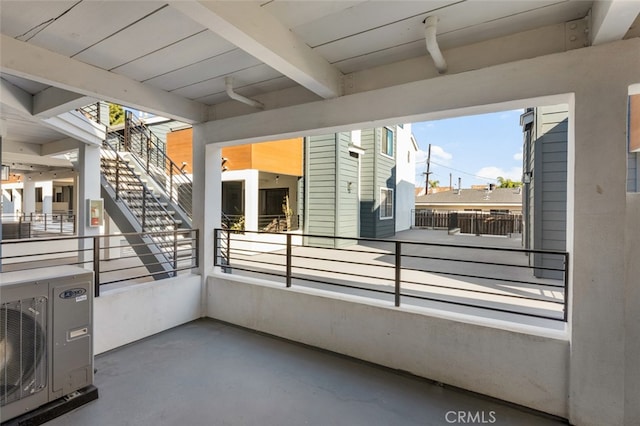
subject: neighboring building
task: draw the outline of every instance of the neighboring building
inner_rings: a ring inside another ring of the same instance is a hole
[[[416,158],[418,150],[418,144],[412,133],[411,124],[407,124],[397,126],[397,136],[396,140],[397,144],[396,167],[396,214],[395,227],[396,232],[406,230],[411,228],[412,220],[412,211],[414,207],[415,193],[415,180]]]
[[[383,238],[392,236],[398,231],[410,228],[415,186],[415,155],[417,151],[417,144],[412,136],[410,124],[406,124],[309,137],[305,141],[305,233],[321,235],[331,235],[355,238],[360,237]]]
[[[243,217],[245,229],[272,229],[269,225],[285,217],[283,205],[288,196],[292,229],[303,229],[304,233],[352,238],[364,237],[381,238],[393,236],[395,232],[410,228],[415,188],[415,158],[418,148],[409,124],[372,129],[222,148],[223,163],[222,211],[233,220]],[[192,129],[183,129],[167,133],[167,155],[178,164],[185,163],[184,172],[191,173]],[[337,244],[353,243],[346,240]]]
[[[244,228],[250,230],[266,229],[273,230],[298,229],[298,182],[302,175],[302,138],[290,139],[222,148],[223,165],[222,212],[234,221],[244,221]],[[188,128],[167,133],[167,155],[177,164],[186,163],[184,169],[186,173],[191,174],[192,154],[192,129]],[[291,229],[286,225],[287,221],[284,207],[287,196],[289,201]]]
[[[522,210],[522,193],[521,188],[494,188],[490,191],[487,187],[482,189],[458,189],[451,191],[450,190],[424,195],[416,196],[415,201],[415,209],[439,212],[458,211],[456,212],[473,211],[509,213],[520,213]]]
[[[521,118],[524,133],[523,160],[523,218],[524,224],[523,244],[526,249],[564,251],[568,248],[566,242],[567,216],[567,152],[568,130],[568,108],[567,104],[526,109]],[[531,259],[533,265],[543,267],[562,268],[557,259],[540,254],[534,254]],[[557,272],[538,268],[535,275],[543,277],[557,277]]]

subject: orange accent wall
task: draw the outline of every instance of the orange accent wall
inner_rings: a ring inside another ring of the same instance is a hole
[[[286,175],[303,176],[303,138],[294,138],[292,139],[280,140],[254,144],[226,147],[222,148],[222,156],[228,160],[225,164],[228,170],[256,169],[262,171]],[[192,128],[167,133],[167,155],[179,166],[183,161],[188,163],[184,170],[188,173],[192,173]]]
[[[168,132],[166,136],[167,143],[166,148],[166,153],[169,158],[180,167],[184,161],[188,164],[184,169],[185,173],[192,174],[192,129],[185,129],[180,131]]]
[[[303,138],[295,138],[291,139],[274,141],[250,145],[252,150],[252,168],[258,170],[289,175],[299,176],[303,175]],[[226,147],[223,151],[223,157],[225,151]]]
[[[630,102],[630,151],[635,152],[640,152],[640,95],[632,95]]]

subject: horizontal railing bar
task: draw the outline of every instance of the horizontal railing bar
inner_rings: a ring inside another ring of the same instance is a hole
[[[42,256],[54,255],[64,253],[80,253],[94,250],[91,248],[86,249],[70,250],[63,251],[53,252],[42,252],[38,253],[24,254],[12,256],[3,256],[2,259],[5,260],[5,259],[24,258]],[[42,259],[45,260],[52,260],[50,259]],[[71,257],[73,256],[68,256]]]
[[[101,274],[104,274],[124,271],[133,269],[144,268],[149,265],[158,266],[156,265],[161,265],[169,263],[169,264],[173,264],[173,261],[168,261],[166,262],[150,263],[132,266],[106,270],[101,270]],[[171,272],[174,270],[172,269],[168,269],[164,271],[159,271],[158,273],[154,273],[154,274]],[[186,260],[188,259],[184,259],[182,260]]]
[[[504,252],[546,254],[564,255],[566,252],[534,249],[520,249],[500,247],[491,247],[437,243],[407,240],[399,240],[403,244],[442,247],[458,248],[474,250],[488,250]],[[397,240],[379,239],[364,237],[336,237],[324,235],[308,234],[294,234],[299,237],[323,238],[329,240],[364,241],[369,242],[395,244]],[[257,234],[282,235],[278,233],[262,231],[230,231],[217,228],[223,231],[227,231],[232,233],[237,232]],[[345,250],[341,248],[327,248],[333,250]],[[315,248],[323,249],[323,247],[308,246]]]
[[[564,301],[549,300],[532,297],[492,292],[482,290],[478,290],[456,287],[446,286],[437,284],[427,283],[421,283],[413,281],[407,280],[403,280],[402,283],[405,284],[410,284],[419,285],[425,287],[430,287],[446,289],[459,291],[464,292],[476,293],[483,294],[514,298],[535,301],[558,304],[564,304]]]
[[[395,265],[380,265],[371,263],[361,262],[346,260],[337,259],[319,258],[308,256],[292,255],[292,259],[301,259],[314,260],[328,262],[334,262],[348,264],[367,266],[383,268],[395,269]]]
[[[341,275],[348,276],[373,279],[385,281],[393,281],[394,279],[393,277],[387,278],[367,275],[354,273],[344,272],[339,272],[328,270],[318,268],[314,268],[301,266],[291,265],[295,269],[309,271],[319,272],[323,272]]]
[[[156,275],[165,274],[169,274],[173,272],[177,272],[194,268],[189,267],[184,267],[182,268],[172,269],[170,270],[157,272],[131,277],[105,282],[101,282],[100,285],[101,286],[120,282],[136,280],[142,278],[152,277]]]
[[[292,275],[292,279],[296,279],[304,281],[312,282],[329,285],[348,288],[369,291],[384,294],[394,295],[394,291],[387,291],[379,289],[363,287],[326,281],[316,280],[316,279],[297,276]]]
[[[404,255],[403,253],[402,257],[405,258],[426,259],[433,260],[437,260],[453,262],[467,263],[487,265],[496,266],[513,267],[517,268],[536,269],[540,269],[560,271],[564,271],[564,269],[552,268],[548,268],[525,265],[521,265],[504,263],[483,261],[471,260],[465,259],[447,258],[427,256],[413,255]]]
[[[29,268],[21,269],[23,268],[12,270],[15,271],[33,270],[38,269],[50,268],[53,266],[67,266],[78,265],[91,264],[93,261],[85,261],[83,262],[61,263],[58,265],[31,266],[27,267]],[[6,264],[2,266],[6,268],[8,267],[19,266],[25,265],[23,266],[29,266],[26,264],[31,262],[21,262],[19,263]],[[8,272],[13,272],[11,271],[5,271]]]
[[[470,278],[474,278],[490,280],[494,281],[509,282],[519,284],[523,284],[540,285],[537,283],[503,278],[493,277],[480,276],[476,275],[464,274],[452,272],[446,272],[423,270],[412,270],[414,271],[430,273],[443,275],[447,275],[459,277]]]
[[[523,316],[532,317],[557,321],[563,321],[563,319],[544,315],[527,312],[518,312],[518,311],[492,307],[472,304],[463,302],[443,300],[439,299],[422,296],[408,294],[402,293],[402,296],[411,298],[431,301],[435,302],[451,304],[455,305],[481,309],[519,315]]]

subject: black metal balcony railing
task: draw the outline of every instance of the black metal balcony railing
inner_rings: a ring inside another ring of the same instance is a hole
[[[568,309],[568,253],[547,251],[403,241],[267,233],[245,231],[241,233],[219,229],[215,233],[214,249],[215,255],[214,264],[221,267],[223,272],[272,279],[281,282],[287,287],[294,285],[318,287],[327,290],[392,300],[396,306],[403,304],[440,307],[452,305],[566,322]],[[528,260],[537,253],[555,261],[554,266],[535,266]],[[537,278],[543,272],[557,274],[557,279]]]
[[[76,215],[72,212],[67,213],[42,213],[2,214],[2,240],[15,239],[22,239],[35,238],[44,236],[63,235],[74,235],[76,232]]]
[[[168,231],[86,236],[60,237],[2,241],[2,272],[46,268],[59,265],[76,265],[95,272],[95,297],[100,296],[100,287],[108,284],[142,282],[164,277],[174,277],[183,272],[188,272],[198,267],[198,246],[199,230],[181,229]],[[150,263],[135,253],[136,247],[126,243],[126,237],[132,235],[139,236],[140,245],[144,245],[153,250],[158,239],[172,238],[174,242],[172,255],[161,260],[150,251],[149,256],[157,267],[155,272],[149,272]]]
[[[288,218],[283,214],[281,215],[258,215],[258,229],[267,232],[285,232],[299,229],[299,218],[297,215],[293,215]],[[222,224],[228,229],[236,231],[243,231],[245,228],[245,216],[241,214],[225,214],[223,211],[222,218]]]

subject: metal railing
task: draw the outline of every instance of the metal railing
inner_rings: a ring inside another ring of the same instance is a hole
[[[173,231],[65,237],[43,238],[28,240],[2,241],[2,272],[46,268],[59,265],[75,265],[95,272],[95,296],[99,298],[101,286],[142,282],[177,276],[198,267],[198,246],[199,234],[198,230],[184,230]],[[174,240],[172,257],[165,260],[154,259],[153,266],[157,267],[155,272],[149,270],[149,262],[144,263],[135,252],[137,248],[126,242],[129,236],[139,236],[140,245],[146,245],[150,248],[156,244],[154,240],[171,236]]]
[[[290,231],[299,229],[299,218],[295,215],[291,216],[288,222],[287,216],[283,214],[284,215],[258,215],[258,229],[265,232],[275,232],[277,233]],[[245,229],[245,216],[241,214],[225,214],[223,211],[222,216],[222,224],[228,229],[236,231],[241,231]]]
[[[174,220],[172,216],[166,209],[163,204],[140,178],[126,160],[122,156],[108,141],[103,141],[103,147],[102,158],[103,162],[111,161],[115,163],[114,170],[107,170],[111,165],[103,165],[103,171],[107,182],[114,192],[116,201],[122,200],[127,208],[138,221],[142,231],[146,231],[148,226],[164,227],[169,226],[178,227],[178,223]],[[132,198],[132,194],[139,194],[139,197]]]
[[[107,141],[115,149],[120,152],[129,152],[142,169],[167,195],[170,201],[180,207],[191,220],[192,216],[192,180],[184,171],[182,166],[178,166],[166,154],[165,145],[147,126],[129,111],[125,111],[124,127],[121,132],[107,128]],[[93,121],[100,122],[100,107],[98,102],[77,110]]]
[[[180,206],[190,219],[192,217],[192,180],[184,171],[184,166],[178,166],[166,153],[164,142],[158,137],[141,121],[130,112],[126,110],[124,133],[121,146],[123,150],[130,152],[134,158],[146,172],[164,191],[172,202]]]
[[[258,229],[268,232],[284,232],[298,229],[298,220],[297,216],[293,215],[288,219],[286,215],[282,214],[283,215],[258,215]]]
[[[15,239],[34,238],[47,235],[75,235],[76,231],[76,215],[72,212],[68,213],[40,213],[2,214],[2,239]]]
[[[78,109],[84,116],[93,121],[97,123],[102,123],[101,111],[99,102],[97,102]]]
[[[488,311],[566,322],[568,309],[568,253],[549,251],[405,241],[266,233],[245,231],[241,233],[217,229],[214,238],[215,265],[220,266],[223,272],[281,281],[286,287],[303,286],[393,301],[395,306],[408,305],[459,310]],[[557,261],[555,266],[531,266],[529,259],[534,254],[542,254]],[[555,274],[555,278],[538,278],[542,273]]]

